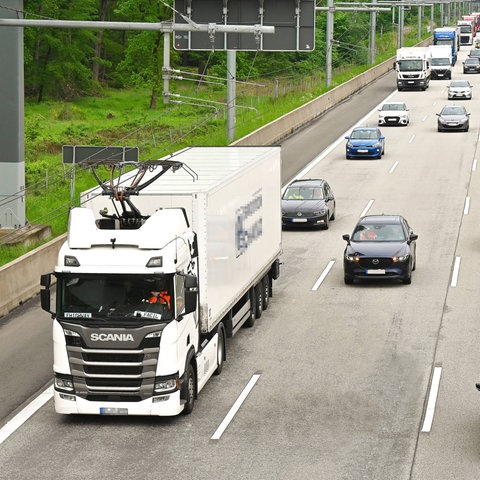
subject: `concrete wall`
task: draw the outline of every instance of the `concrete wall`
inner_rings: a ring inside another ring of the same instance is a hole
[[[296,109],[233,143],[233,145],[271,145],[279,143],[281,140],[321,115],[393,68],[394,58],[392,58],[378,65]],[[37,294],[40,289],[39,281],[41,274],[53,271],[59,250],[67,235],[63,235],[0,268],[0,316],[4,315]],[[427,39],[418,46],[431,44],[431,40]]]

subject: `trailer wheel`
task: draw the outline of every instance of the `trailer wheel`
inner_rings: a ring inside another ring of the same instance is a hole
[[[263,278],[262,282],[263,302],[263,310],[267,310],[269,304],[270,290],[270,280],[268,275],[267,275]]]
[[[252,288],[249,293],[250,297],[250,307],[249,316],[243,325],[244,327],[249,328],[253,327],[255,323],[255,306],[257,301],[256,300],[256,289]]]
[[[214,373],[214,375],[218,375],[222,372],[224,359],[225,357],[225,340],[224,329],[220,326],[217,331],[218,335],[217,352],[217,367]]]
[[[254,289],[255,293],[255,318],[259,319],[262,315],[263,309],[263,288],[262,286],[263,282],[260,282],[260,283],[256,285]]]
[[[185,402],[183,413],[186,415],[190,414],[194,409],[195,397],[195,388],[196,390],[195,381],[195,374],[193,366],[190,364],[188,365],[186,381],[187,382],[186,389],[186,404]]]

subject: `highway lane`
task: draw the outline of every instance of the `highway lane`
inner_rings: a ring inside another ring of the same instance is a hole
[[[436,113],[446,101],[445,81],[434,81],[426,92],[403,92],[393,95],[411,107],[411,126],[383,129],[388,141],[384,159],[377,161],[346,161],[343,141],[307,174],[328,178],[337,196],[337,217],[328,231],[285,231],[284,238],[283,272],[269,307],[253,329],[244,329],[229,343],[228,358],[222,375],[205,386],[192,416],[172,419],[100,418],[62,418],[53,413],[51,401],[7,440],[0,449],[1,478],[121,478],[139,475],[159,477],[183,476],[251,479],[419,479],[476,478],[479,464],[478,413],[479,394],[473,386],[478,377],[477,316],[480,300],[476,294],[479,260],[476,221],[480,207],[478,172],[474,169],[480,124],[480,111],[474,96],[480,93],[480,76],[469,76],[475,86],[473,101],[464,103],[473,111],[469,133],[436,133]],[[417,269],[409,286],[379,282],[344,286],[342,269],[343,233],[350,233],[357,218],[369,204],[369,213],[403,213],[419,235]],[[254,374],[261,375],[239,412],[218,441],[210,439],[239,394]],[[440,388],[430,433],[421,432],[433,366],[442,366]],[[331,119],[326,125],[320,121],[291,151],[298,155],[318,144],[332,125]],[[355,107],[349,106],[346,117],[334,117],[338,129],[348,131]],[[456,257],[462,258],[456,286],[452,287],[452,272]],[[335,262],[318,289],[312,289],[329,262]],[[294,137],[284,144],[286,152],[295,141]],[[376,113],[363,122],[375,124]],[[465,210],[467,196],[470,200],[468,214]]]

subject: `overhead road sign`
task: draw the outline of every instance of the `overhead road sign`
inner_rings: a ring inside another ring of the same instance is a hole
[[[199,50],[278,51],[312,51],[315,47],[315,0],[175,0],[175,24],[191,23],[191,31],[180,31],[174,30],[174,49],[179,50]],[[275,27],[275,33],[264,35],[260,32],[249,33],[235,32],[220,33],[217,29],[221,26],[238,26],[247,25],[260,27],[271,26]],[[209,24],[209,32],[196,31],[194,24]]]

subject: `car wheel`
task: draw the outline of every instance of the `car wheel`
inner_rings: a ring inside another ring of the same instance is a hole
[[[335,208],[336,208],[335,205],[334,203],[334,206],[333,211],[330,217],[331,222],[332,221],[335,220],[336,211]]]
[[[345,284],[350,285],[354,283],[354,281],[353,277],[352,277],[348,275],[344,275],[344,282]]]
[[[350,156],[348,155],[346,155],[346,159],[349,160],[350,158]]]

